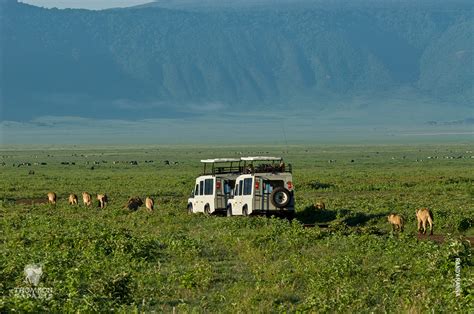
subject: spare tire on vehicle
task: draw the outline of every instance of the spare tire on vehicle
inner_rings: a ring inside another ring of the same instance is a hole
[[[273,205],[278,208],[282,208],[286,207],[289,203],[291,199],[291,196],[290,191],[283,187],[278,187],[273,190],[273,191],[270,196],[270,200]]]

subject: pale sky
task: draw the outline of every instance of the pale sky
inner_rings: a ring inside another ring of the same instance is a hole
[[[57,7],[58,8],[80,8],[97,10],[101,9],[132,6],[146,3],[153,2],[153,0],[19,0],[19,2],[22,2],[37,6],[49,8]]]

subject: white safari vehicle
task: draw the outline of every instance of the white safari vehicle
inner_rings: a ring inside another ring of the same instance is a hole
[[[278,157],[241,157],[243,163],[242,172],[236,179],[235,186],[233,193],[233,198],[228,200],[226,210],[227,216],[240,215],[247,216],[251,214],[272,214],[284,216],[292,218],[295,212],[294,207],[294,188],[292,180],[291,165],[285,166],[282,159]]]
[[[213,159],[200,160],[203,164],[203,174],[197,178],[191,197],[188,200],[188,204],[187,208],[189,213],[195,213],[202,212],[206,214],[211,214],[220,212],[225,213],[228,199],[232,197],[232,192],[234,188],[236,179],[241,173],[241,160],[234,158],[219,158]]]

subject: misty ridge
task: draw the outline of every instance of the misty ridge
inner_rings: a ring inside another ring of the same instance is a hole
[[[262,117],[276,115],[302,119],[320,119],[323,126],[354,125],[422,125],[432,127],[462,125],[472,128],[471,120],[474,115],[473,6],[471,1],[307,1],[172,1],[161,1],[130,8],[95,11],[72,9],[45,9],[10,0],[1,2],[0,15],[1,78],[1,121],[28,122],[42,116],[56,116],[127,120],[212,118],[216,114],[227,116],[254,113]]]

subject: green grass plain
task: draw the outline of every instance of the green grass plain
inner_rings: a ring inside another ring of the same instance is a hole
[[[474,146],[469,144],[317,146],[299,145],[286,148],[270,146],[93,146],[5,147],[1,148],[0,212],[1,218],[0,307],[1,312],[25,311],[81,312],[118,310],[124,312],[286,312],[304,311],[317,312],[459,312],[472,313],[474,309],[474,264],[471,245],[459,237],[474,235]],[[186,214],[186,202],[197,176],[201,172],[200,158],[270,155],[282,156],[293,165],[297,215],[292,222],[283,219],[260,217],[223,217]],[[15,288],[29,287],[22,272],[26,264],[42,264],[44,274],[37,288],[53,288],[51,300],[15,297]],[[427,206],[434,211],[435,233],[447,236],[444,244],[417,240],[415,209]],[[67,205],[68,193],[80,194],[84,191],[94,194],[106,192],[110,200],[106,210]],[[122,208],[130,196],[154,196],[157,207],[153,214],[141,209],[134,213]],[[404,234],[392,234],[385,217],[392,212],[401,213],[407,220]],[[19,199],[45,198],[48,191],[55,191],[60,199],[55,207],[45,204],[28,205],[15,203]],[[460,259],[461,296],[455,294],[456,258]],[[302,223],[328,224],[329,228],[303,228]],[[311,205],[320,200],[326,202],[327,210],[317,210]],[[137,160],[137,167],[123,162]],[[28,161],[32,166],[17,166]],[[172,165],[164,165],[164,160],[172,161]],[[76,163],[62,166],[61,162]]]

